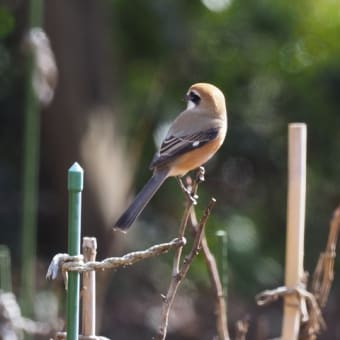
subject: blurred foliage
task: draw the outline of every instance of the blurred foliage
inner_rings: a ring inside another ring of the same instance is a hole
[[[116,95],[123,115],[118,117],[121,135],[126,137],[130,153],[138,159],[135,188],[139,189],[150,175],[148,166],[154,151],[154,134],[164,123],[174,118],[184,107],[182,99],[187,88],[194,82],[203,81],[214,83],[222,89],[227,99],[229,126],[226,142],[222,149],[207,166],[206,182],[200,186],[199,215],[212,194],[217,198],[217,205],[207,227],[208,240],[214,249],[216,243],[215,232],[219,229],[226,229],[229,237],[229,288],[244,299],[250,299],[263,288],[272,288],[283,281],[286,203],[287,127],[288,122],[302,121],[308,123],[308,181],[306,227],[306,270],[312,270],[319,252],[325,244],[331,213],[340,200],[339,185],[340,163],[340,95],[340,45],[338,41],[340,26],[340,3],[332,0],[300,1],[295,2],[262,0],[252,1],[220,0],[184,1],[177,0],[143,1],[110,0],[104,3],[111,25],[111,39],[115,59],[114,70]],[[2,202],[6,202],[10,188],[18,188],[18,149],[21,140],[15,132],[21,131],[20,111],[21,87],[23,63],[18,53],[20,43],[14,14],[0,5],[0,178]],[[137,232],[140,243],[172,236],[181,213],[182,205],[179,189],[173,180],[169,180],[140,218],[140,223],[146,222],[151,225]],[[205,288],[208,284],[203,261],[194,263],[190,276]],[[14,220],[12,211],[3,215],[4,226],[12,226]],[[10,227],[4,237],[14,244]],[[141,265],[142,277],[149,267]]]
[[[14,29],[15,21],[13,15],[9,12],[7,8],[3,7],[0,6],[0,38],[4,38],[5,37]]]
[[[122,123],[134,145],[133,136],[145,143],[142,151],[141,170],[137,172],[137,187],[141,186],[149,174],[145,169],[152,156],[153,149],[152,132],[162,121],[172,119],[183,107],[181,97],[189,85],[197,81],[208,81],[220,86],[226,94],[228,107],[229,129],[225,145],[208,167],[207,181],[200,189],[210,192],[202,195],[201,205],[211,193],[218,198],[218,209],[209,227],[213,230],[227,227],[230,239],[230,256],[232,275],[236,281],[235,286],[249,296],[262,287],[273,286],[282,281],[285,234],[287,123],[301,120],[308,124],[308,185],[306,253],[307,268],[312,269],[318,251],[327,237],[325,232],[320,235],[320,230],[326,230],[331,213],[339,200],[338,178],[339,170],[339,132],[340,120],[338,112],[339,91],[340,50],[337,38],[340,23],[339,4],[333,1],[326,1],[289,3],[285,1],[214,1],[225,9],[218,11],[209,11],[202,2],[159,1],[112,2],[112,17],[114,46],[122,62],[119,68],[121,97],[128,118]],[[156,200],[162,211],[171,209],[166,195],[158,195]],[[178,210],[182,205],[176,204]]]

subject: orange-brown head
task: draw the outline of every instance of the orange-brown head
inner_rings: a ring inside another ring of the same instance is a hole
[[[210,111],[213,115],[222,116],[226,114],[226,105],[225,98],[221,90],[215,86],[211,84],[207,83],[196,83],[191,86],[187,92],[186,96],[188,103],[188,108],[194,108],[196,107],[201,109]]]

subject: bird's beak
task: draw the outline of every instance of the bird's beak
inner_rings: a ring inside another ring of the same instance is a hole
[[[191,99],[190,98],[189,94],[186,94],[183,98],[184,101],[187,102]]]

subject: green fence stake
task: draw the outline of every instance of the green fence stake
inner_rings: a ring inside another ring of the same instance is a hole
[[[25,316],[32,316],[34,303],[35,281],[35,269],[37,226],[38,185],[39,167],[40,129],[40,107],[32,85],[33,69],[33,58],[31,54],[27,59],[27,67],[25,115],[23,145],[23,186],[21,234],[21,257],[22,261],[21,274],[21,285],[20,298],[22,311]],[[28,13],[29,11],[28,21],[29,29],[42,26],[43,16],[43,0],[30,0],[28,3]]]
[[[69,208],[68,213],[68,251],[69,255],[80,255],[81,229],[81,193],[83,189],[83,170],[78,163],[74,163],[68,171]],[[67,303],[67,340],[78,340],[79,324],[79,300],[80,278],[80,274],[77,272],[70,272],[68,278]]]
[[[224,230],[218,230],[216,233],[217,238],[218,242],[218,262],[217,260],[219,273],[221,280],[223,291],[224,298],[227,299],[227,295],[228,277],[227,273],[228,269],[227,248],[227,232]]]
[[[11,262],[10,253],[8,247],[5,245],[0,245],[0,289],[5,292],[12,292],[12,288],[11,269]]]

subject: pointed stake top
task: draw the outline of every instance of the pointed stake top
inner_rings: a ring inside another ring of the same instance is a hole
[[[74,191],[79,192],[83,190],[83,182],[84,172],[81,166],[76,162],[69,168],[68,173],[68,190],[70,191]]]
[[[217,230],[216,232],[216,236],[221,237],[227,236],[225,235],[227,234],[225,230]]]

